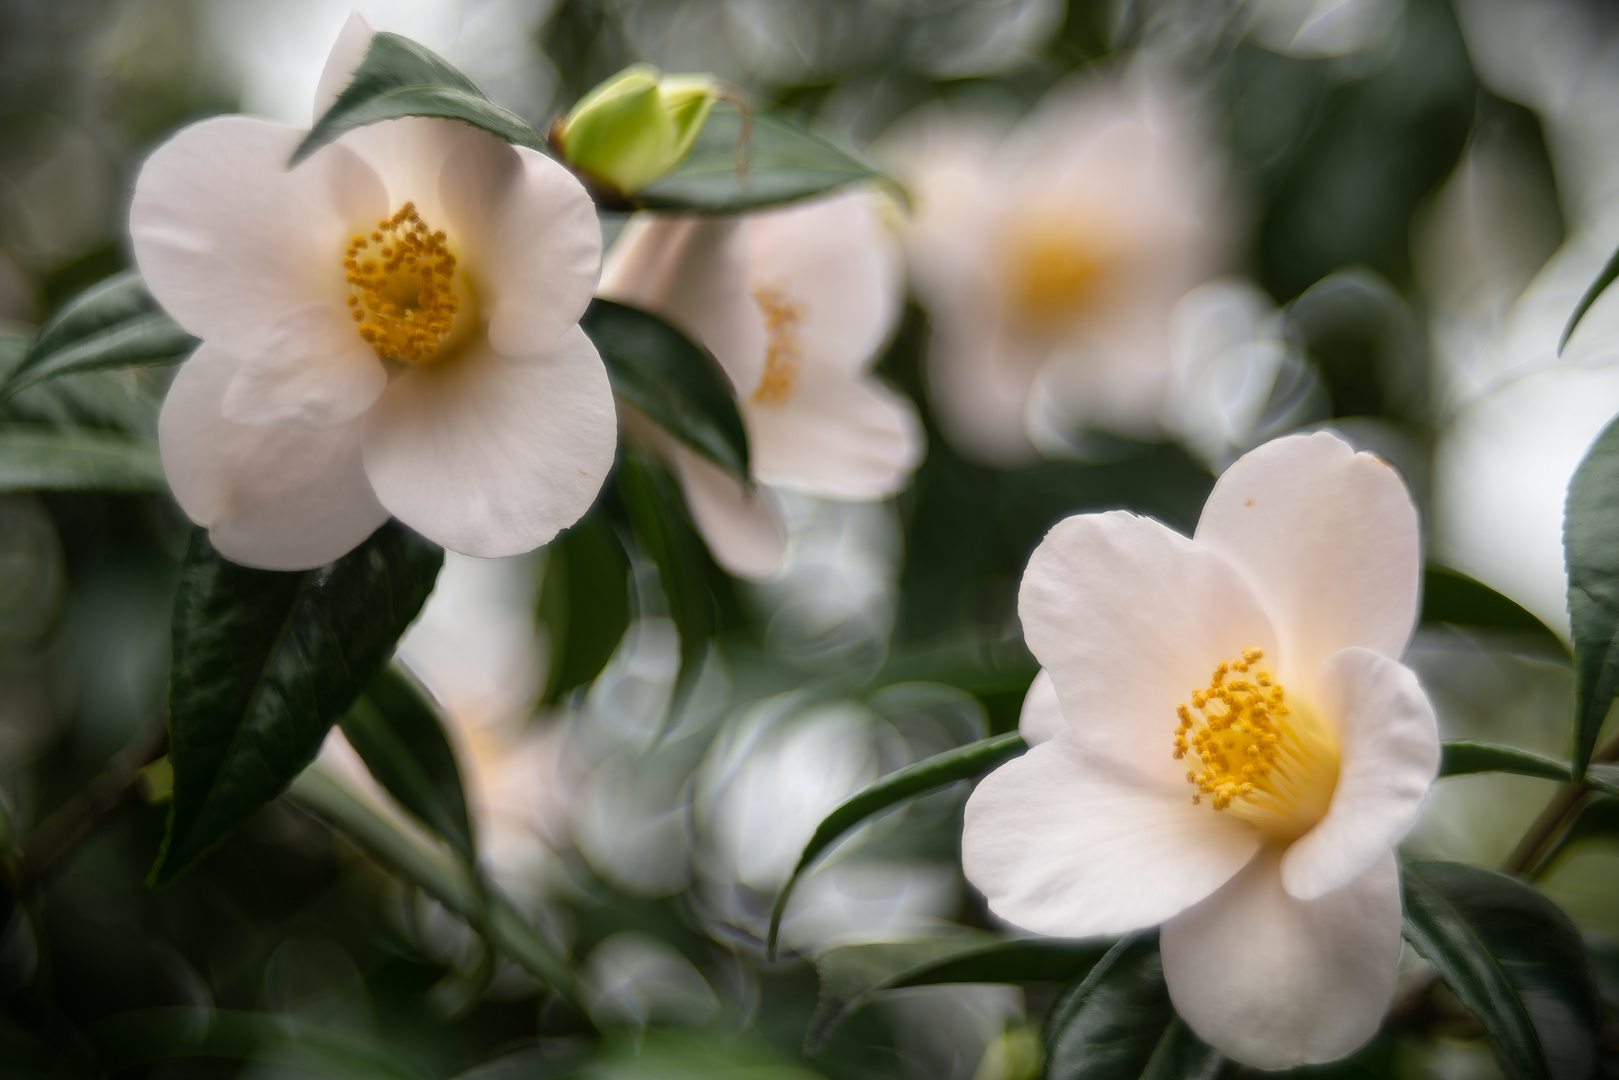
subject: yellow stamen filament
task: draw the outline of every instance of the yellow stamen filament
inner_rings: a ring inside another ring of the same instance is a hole
[[[362,339],[371,344],[380,358],[418,364],[433,359],[450,336],[462,303],[456,289],[456,257],[450,252],[445,232],[430,230],[411,202],[407,202],[391,218],[380,221],[368,237],[356,234],[350,239],[343,262],[349,288],[348,303]]]
[[[1206,688],[1193,691],[1190,702],[1177,705],[1178,723],[1173,735],[1173,756],[1177,761],[1189,758],[1199,767],[1187,770],[1186,781],[1194,787],[1193,803],[1209,799],[1215,811],[1230,811],[1277,839],[1291,840],[1307,831],[1325,813],[1336,783],[1340,754],[1335,737],[1308,712],[1289,705],[1283,688],[1268,671],[1255,666],[1263,659],[1262,649],[1248,647],[1237,660],[1217,664]]]
[[[751,399],[758,404],[779,408],[790,399],[796,386],[801,356],[799,325],[805,312],[802,306],[790,300],[782,289],[776,286],[757,286],[751,293],[763,313],[767,335],[767,348],[765,368],[760,382]]]

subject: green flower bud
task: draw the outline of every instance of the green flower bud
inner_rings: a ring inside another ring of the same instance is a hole
[[[553,140],[570,166],[628,196],[675,169],[690,152],[716,100],[733,94],[719,79],[707,74],[666,75],[649,64],[635,64],[588,92],[553,130]]]

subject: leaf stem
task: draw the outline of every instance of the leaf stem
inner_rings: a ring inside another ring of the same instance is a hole
[[[1585,785],[1570,782],[1561,786],[1527,830],[1501,867],[1503,871],[1521,876],[1538,862],[1552,839],[1559,833],[1569,817],[1592,793]],[[1592,755],[1591,762],[1608,762],[1619,758],[1619,732]]]

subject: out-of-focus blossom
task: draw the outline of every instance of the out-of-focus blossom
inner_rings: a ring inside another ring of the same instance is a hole
[[[165,472],[179,502],[226,556],[250,565],[287,570],[322,565],[355,547],[391,514],[446,548],[481,556],[507,555],[537,547],[585,512],[610,467],[617,439],[611,393],[599,355],[577,324],[595,286],[601,242],[593,205],[576,179],[553,160],[453,121],[409,117],[352,131],[289,171],[300,131],[247,117],[223,117],[189,126],[153,153],[137,180],[130,218],[135,257],[150,288],[171,316],[204,342],[179,372],[164,404],[159,433]],[[371,30],[355,16],[335,44],[317,99],[317,116],[335,98],[367,47]]]
[[[1307,58],[1335,57],[1374,51],[1387,43],[1398,29],[1405,7],[1404,0],[1260,0],[1249,7],[1248,34],[1267,48],[1286,55]]]
[[[1178,1012],[1199,1036],[1230,1057],[1265,1069],[1341,1058],[1374,1035],[1392,998],[1400,949],[1401,906],[1394,846],[1409,830],[1438,767],[1435,715],[1414,674],[1399,662],[1415,621],[1420,567],[1416,512],[1397,473],[1328,433],[1279,439],[1245,456],[1219,479],[1191,539],[1123,511],[1072,517],[1054,527],[1031,558],[1018,605],[1029,645],[1050,679],[1032,693],[1022,729],[1034,748],[987,777],[968,801],[963,842],[964,870],[1000,917],[1035,932],[1065,936],[1116,934],[1158,923],[1167,988]]]
[[[1290,336],[1285,318],[1263,291],[1246,278],[1221,278],[1188,292],[1171,311],[1169,325],[1171,378],[1162,416],[1165,428],[1214,471],[1221,471],[1245,451],[1270,438],[1331,414],[1325,391]]]
[[[764,936],[775,894],[787,879],[814,830],[828,812],[883,773],[910,760],[906,743],[893,726],[860,704],[840,702],[808,707],[797,695],[783,695],[755,705],[736,716],[715,741],[697,774],[694,808],[698,836],[697,865],[700,891],[708,917],[758,940]],[[847,840],[831,861],[811,871],[800,884],[784,916],[780,939],[789,948],[804,950],[857,939],[892,939],[935,927],[954,909],[958,886],[950,867],[919,860],[860,858],[857,843]]]
[[[711,349],[733,384],[748,435],[753,476],[763,487],[750,492],[717,465],[668,439],[657,440],[680,478],[694,519],[719,564],[739,576],[765,580],[781,570],[789,535],[771,487],[834,500],[869,501],[891,496],[906,484],[924,449],[913,406],[868,371],[899,318],[902,299],[901,259],[870,193],[853,191],[781,210],[733,218],[642,216],[631,221],[607,258],[600,295],[659,314]]]
[[[953,115],[934,109],[904,126],[891,147],[901,175],[915,195],[915,215],[906,234],[912,280],[934,323],[927,368],[930,402],[947,434],[962,452],[993,463],[1017,463],[1037,446],[1062,453],[1090,427],[1139,438],[1157,435],[1171,359],[1165,325],[1176,302],[1215,267],[1228,221],[1220,202],[1222,167],[1196,129],[1197,103],[1140,69],[1115,80],[1087,79],[1060,85],[1011,136],[991,117]]]
[[[597,945],[586,961],[583,980],[591,1017],[600,1025],[626,1024],[645,1028],[650,1023],[700,1025],[711,1019],[720,1007],[715,994],[696,967],[671,945],[647,934],[627,930],[614,933]]]
[[[688,156],[716,101],[726,91],[714,76],[701,74],[667,75],[648,64],[635,64],[598,86],[579,101],[554,130],[552,138],[570,166],[624,194],[632,193],[670,172]]]

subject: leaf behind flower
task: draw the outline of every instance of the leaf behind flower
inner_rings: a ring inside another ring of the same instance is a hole
[[[0,492],[41,491],[94,491],[139,494],[167,494],[168,487],[156,446],[145,440],[100,430],[26,425],[0,427]]]
[[[1619,547],[1613,540],[1619,533],[1619,422],[1611,422],[1595,440],[1569,482],[1563,536],[1569,584],[1568,593],[1575,662],[1575,691],[1576,705],[1571,766],[1576,780],[1583,777],[1597,738],[1613,700],[1619,692]]]

